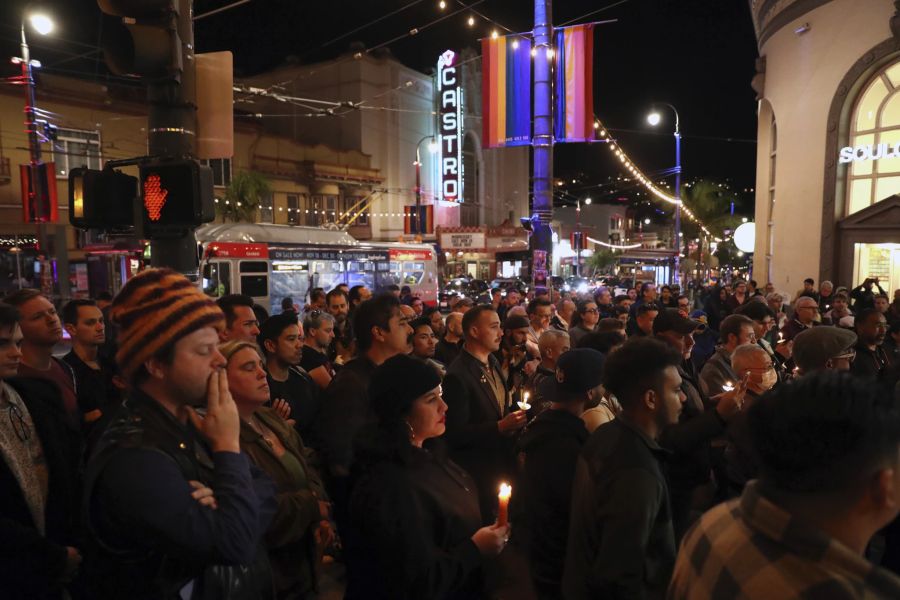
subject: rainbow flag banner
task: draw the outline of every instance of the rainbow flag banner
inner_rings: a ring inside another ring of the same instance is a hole
[[[486,148],[531,145],[531,40],[519,35],[482,39],[482,145]]]
[[[593,122],[593,25],[587,24],[555,29],[556,65],[554,127],[555,142],[581,142],[594,140]]]

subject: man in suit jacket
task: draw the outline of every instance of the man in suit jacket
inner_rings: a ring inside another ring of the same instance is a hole
[[[3,542],[0,561],[0,597],[11,600],[63,598],[63,587],[74,579],[81,560],[77,528],[80,502],[78,467],[80,455],[79,432],[67,421],[58,389],[49,381],[37,379],[14,379],[22,355],[19,348],[22,338],[17,311],[9,305],[0,304],[0,449],[0,538]]]
[[[447,405],[446,439],[450,450],[450,457],[469,472],[477,484],[483,522],[492,523],[497,500],[497,490],[501,481],[508,481],[514,472],[512,434],[526,424],[526,413],[520,410],[510,411],[508,389],[497,360],[492,354],[499,349],[502,335],[499,316],[491,305],[480,305],[466,312],[463,318],[464,346],[459,356],[449,367],[443,382],[443,398]]]

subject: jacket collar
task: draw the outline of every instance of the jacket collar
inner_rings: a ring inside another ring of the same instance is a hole
[[[659,446],[657,442],[648,436],[628,419],[625,415],[620,414],[614,421],[629,430],[637,436],[657,458],[663,459],[670,455],[671,452]]]

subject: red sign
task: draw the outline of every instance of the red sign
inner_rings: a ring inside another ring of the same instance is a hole
[[[24,221],[28,223],[56,223],[58,218],[57,191],[54,162],[47,163],[39,162],[20,165],[20,178]]]
[[[389,258],[393,261],[419,261],[432,260],[433,256],[432,252],[428,250],[391,249],[389,252]]]
[[[217,257],[230,258],[255,258],[268,259],[268,245],[263,243],[234,243],[216,242],[211,244],[207,248],[207,255],[211,258]]]

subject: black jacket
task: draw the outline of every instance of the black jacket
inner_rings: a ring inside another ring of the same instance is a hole
[[[437,342],[435,350],[435,359],[445,365],[451,364],[458,356],[460,352],[460,343],[451,343],[442,338]]]
[[[177,597],[178,591],[193,581],[195,598],[263,599],[271,596],[271,571],[260,543],[275,512],[274,484],[241,453],[211,452],[190,425],[183,425],[158,403],[139,390],[132,390],[99,442],[89,462],[85,480],[85,516],[92,543],[85,565],[95,599],[166,600]],[[218,508],[203,507],[191,497],[190,480],[198,480],[214,490]]]
[[[471,537],[482,523],[473,480],[457,465],[426,450],[411,449],[409,456],[402,459],[373,444],[359,452],[360,458],[354,469],[350,506],[350,522],[358,543],[347,549],[348,580],[345,598],[368,600],[478,598],[482,593],[481,556]]]
[[[0,454],[0,559],[0,597],[10,600],[27,599],[61,598],[62,590],[59,580],[64,571],[67,554],[66,546],[81,547],[79,524],[80,486],[80,435],[69,426],[57,387],[47,380],[24,379],[10,379],[6,382],[18,393],[31,416],[35,434],[41,443],[48,472],[48,496],[45,508],[45,535],[41,535],[37,529],[15,476]],[[0,418],[8,418],[5,413]]]
[[[531,575],[538,587],[558,596],[563,570],[569,526],[572,485],[577,459],[589,435],[584,423],[579,417],[562,410],[546,410],[534,419],[520,437],[518,445],[520,462],[523,468],[521,483],[525,505],[526,528],[528,539]]]
[[[448,445],[450,457],[472,476],[478,487],[481,509],[485,523],[492,522],[496,506],[498,485],[503,481],[508,481],[513,472],[513,438],[499,433],[497,422],[508,412],[509,392],[505,392],[502,411],[492,390],[491,385],[484,376],[482,363],[464,349],[456,360],[449,366],[443,382],[443,398],[448,407],[445,438]],[[499,364],[494,356],[489,356],[489,364],[506,390]]]
[[[636,598],[663,598],[672,572],[676,551],[667,487],[660,463],[666,452],[627,421],[626,417],[621,416],[599,427],[590,437],[577,461],[572,493],[573,498],[563,583],[564,597],[569,600]]]

